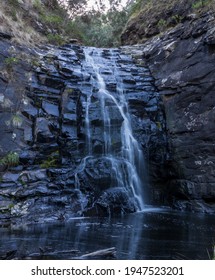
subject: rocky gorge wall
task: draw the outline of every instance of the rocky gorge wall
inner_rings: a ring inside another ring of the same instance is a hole
[[[167,166],[169,175],[167,184],[166,195],[171,197],[174,205],[180,209],[186,209],[203,212],[214,212],[215,206],[215,145],[214,141],[215,137],[215,103],[214,99],[215,85],[215,75],[214,71],[215,67],[215,15],[212,11],[199,16],[196,14],[191,14],[185,17],[181,23],[160,35],[148,40],[146,43],[133,46],[122,47],[126,53],[132,53],[138,63],[148,66],[155,80],[155,84],[164,104],[166,116],[168,136],[170,148],[170,157]],[[141,29],[139,29],[140,23],[136,22],[136,28],[134,23],[132,31],[136,38],[141,38]],[[123,36],[125,43],[132,41],[132,36],[125,32]]]
[[[118,178],[109,176],[115,167],[106,158],[101,157],[105,147],[102,115],[99,98],[99,84],[93,71],[92,66],[87,64],[84,47],[70,44],[57,48],[46,46],[36,49],[30,49],[13,45],[7,38],[1,38],[0,44],[2,73],[1,78],[0,112],[1,118],[1,171],[0,194],[0,224],[38,222],[62,220],[67,220],[74,216],[89,215],[109,215],[136,212],[135,206],[131,198],[125,190],[116,186]],[[145,159],[146,165],[142,162],[142,175],[148,168],[150,181],[159,185],[165,184],[163,177],[168,151],[165,118],[161,99],[154,85],[154,81],[147,67],[137,66],[129,56],[125,55],[118,49],[111,50],[107,49],[96,50],[106,62],[98,69],[104,77],[107,90],[114,98],[119,99],[116,88],[119,77],[124,94],[128,103],[133,133],[142,149]],[[120,129],[123,118],[110,99],[107,105],[111,117],[110,122],[113,126],[113,132],[111,146],[116,153],[120,150]],[[155,200],[160,203],[160,194],[146,178],[148,201]],[[90,128],[91,154],[88,152],[89,130]],[[114,63],[116,72],[109,71]]]

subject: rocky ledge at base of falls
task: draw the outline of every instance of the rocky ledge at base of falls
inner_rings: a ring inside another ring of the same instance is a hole
[[[4,68],[2,72],[0,81],[1,93],[0,97],[1,119],[1,153],[3,158],[1,162],[0,203],[0,224],[15,223],[28,223],[64,220],[83,215],[87,216],[116,215],[134,212],[142,208],[142,198],[138,200],[140,196],[144,197],[144,202],[152,203],[152,201],[161,202],[161,192],[152,186],[150,177],[154,177],[153,182],[162,187],[165,180],[165,166],[168,156],[165,116],[161,99],[154,85],[154,81],[148,68],[136,65],[131,57],[124,54],[118,49],[103,49],[89,48],[70,44],[57,48],[48,47],[32,50],[22,47],[11,46],[10,42],[4,39],[0,41],[1,62]],[[31,61],[31,68],[29,64],[29,56]]]
[[[138,63],[148,66],[155,80],[155,84],[164,104],[167,123],[167,130],[170,150],[169,167],[169,175],[168,184],[165,196],[171,195],[176,208],[181,209],[187,209],[192,211],[211,212],[215,212],[215,103],[214,99],[215,85],[215,14],[211,11],[200,16],[196,14],[191,14],[185,17],[181,23],[160,35],[148,40],[146,43],[138,45],[123,48],[126,53],[132,54]],[[134,34],[137,38],[142,36],[138,33],[138,23],[132,27],[132,31],[128,29],[124,34],[125,45]]]

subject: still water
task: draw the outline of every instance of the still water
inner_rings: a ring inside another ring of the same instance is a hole
[[[25,258],[26,256],[37,257],[41,250],[47,252],[51,252],[48,258],[53,259],[72,259],[91,252],[112,247],[116,247],[117,252],[116,257],[118,259],[184,259],[208,259],[212,258],[215,241],[215,216],[209,216],[201,214],[183,213],[158,209],[150,209],[140,213],[133,214],[119,218],[94,218],[74,219],[65,223],[22,226],[14,226],[10,228],[0,228],[0,234],[1,238],[0,243],[0,257],[10,250],[17,250],[18,258]]]

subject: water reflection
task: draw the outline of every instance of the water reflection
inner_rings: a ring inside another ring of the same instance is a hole
[[[172,212],[160,212],[149,210],[145,212],[129,215],[125,217],[114,219],[107,219],[89,218],[72,220],[64,224],[60,223],[59,224],[39,225],[20,227],[12,227],[9,229],[0,229],[1,238],[0,249],[0,257],[10,250],[17,250],[17,258],[23,258],[30,255],[39,254],[43,251],[51,253],[50,258],[61,259],[70,259],[78,257],[84,254],[111,247],[116,247],[117,251],[117,259],[208,259],[212,257],[212,249],[215,239],[215,221],[214,216],[210,216],[178,213]]]

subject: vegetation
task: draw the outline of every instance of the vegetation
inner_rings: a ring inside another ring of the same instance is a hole
[[[16,57],[13,56],[9,57],[4,60],[5,68],[9,74],[10,73],[11,73],[15,64],[17,64],[19,61],[20,60]]]
[[[97,1],[94,8],[89,8],[89,1],[84,0],[4,0],[0,4],[0,19],[3,24],[0,27],[0,31],[10,30],[15,39],[18,43],[33,44],[45,42],[58,45],[64,44],[68,39],[73,38],[78,39],[82,44],[103,47],[112,47],[120,45],[120,36],[128,21],[128,26],[132,26],[133,23],[140,22],[141,29],[146,30],[154,28],[161,32],[181,22],[186,15],[190,13],[202,13],[208,10],[215,9],[214,0],[127,0],[127,6],[123,8],[121,4],[122,0],[109,0],[110,8],[108,9],[104,1]],[[26,26],[28,26],[28,30],[26,33]]]
[[[19,157],[18,153],[14,152],[9,152],[9,153],[0,159],[0,166],[5,167],[3,168],[8,168],[17,166],[19,163]]]
[[[129,16],[128,11],[124,10],[122,11],[111,11],[104,15],[97,12],[83,16],[77,17],[73,23],[73,27],[76,32],[76,36],[79,36],[79,39],[84,43],[82,44],[100,47],[111,47],[119,45],[120,35],[127,21]]]
[[[51,157],[49,158],[48,159],[43,161],[40,165],[40,168],[47,169],[52,167],[56,167],[57,165],[57,160]]]
[[[199,9],[205,7],[210,4],[211,1],[209,0],[198,0],[200,1],[196,1],[192,4],[192,8],[195,9]]]
[[[132,11],[126,26],[125,30],[133,32],[133,36],[131,33],[130,39],[133,40],[133,43],[141,42],[150,37],[165,31],[166,30],[173,27],[182,21],[190,14],[194,14],[200,15],[208,11],[215,11],[215,0],[151,0],[136,0],[132,7]],[[138,33],[142,36],[136,38],[134,33]],[[126,41],[122,35],[122,40],[124,44]],[[132,31],[136,28],[135,32]],[[127,36],[127,34],[124,35]]]
[[[59,151],[55,151],[57,152],[54,152],[45,160],[40,164],[40,168],[46,169],[51,168],[57,167],[59,160]]]
[[[19,128],[19,126],[20,128],[23,122],[23,120],[20,114],[16,113],[18,114],[13,115],[12,118],[12,123],[13,127]]]

